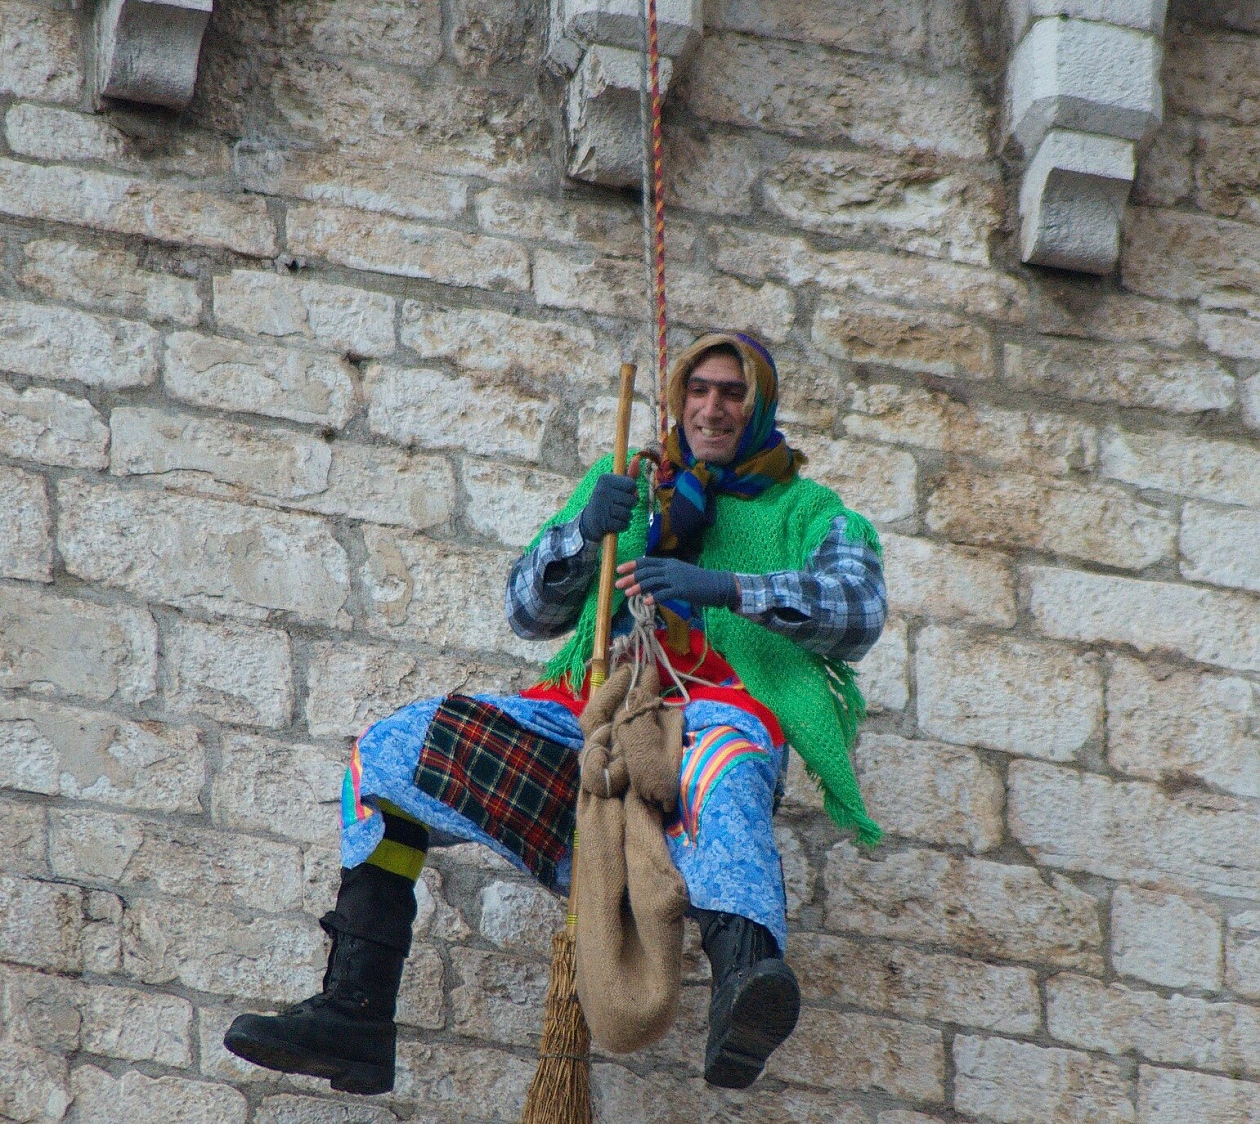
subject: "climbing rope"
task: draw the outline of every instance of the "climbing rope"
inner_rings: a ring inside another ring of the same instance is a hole
[[[645,0],[645,40],[641,70],[640,102],[644,150],[642,184],[645,266],[647,273],[651,331],[655,343],[657,376],[655,399],[660,447],[664,448],[669,428],[666,394],[668,370],[667,363],[667,327],[665,277],[665,230],[662,113],[660,87],[660,57],[656,0]]]

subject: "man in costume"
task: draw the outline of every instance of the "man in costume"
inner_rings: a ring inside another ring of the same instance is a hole
[[[775,427],[778,375],[767,349],[743,333],[713,333],[700,338],[676,360],[667,399],[676,422],[663,453],[654,512],[645,474],[614,476],[608,457],[596,464],[511,570],[506,595],[507,618],[518,636],[542,640],[573,632],[538,684],[516,696],[418,700],[368,729],[354,749],[342,792],[342,880],[335,908],[320,921],[333,942],[321,993],[279,1014],[238,1016],[224,1039],[232,1053],[272,1069],[328,1077],[336,1089],[367,1093],[393,1088],[395,1003],[416,909],[413,889],[430,845],[480,841],[557,893],[568,888],[582,734],[577,719],[585,704],[596,611],[600,543],[608,532],[619,533],[615,634],[631,627],[626,597],[643,596],[670,667],[661,667],[661,683],[682,682],[685,732],[677,816],[665,827],[670,854],[683,877],[713,973],[704,1077],[713,1085],[743,1089],[758,1077],[770,1053],[792,1033],[800,1007],[797,981],[784,961],[787,905],[771,819],[784,780],[788,745],[801,754],[834,823],[873,844],[880,832],[865,813],[848,758],[864,707],[849,665],[869,651],[883,629],[886,601],[877,532],[827,488],[797,475],[806,460]]]

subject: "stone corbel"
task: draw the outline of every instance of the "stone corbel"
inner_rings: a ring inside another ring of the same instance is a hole
[[[213,8],[213,0],[98,0],[95,22],[95,87],[98,98],[111,98],[181,109],[191,101],[196,81],[201,41]]]
[[[1025,152],[1025,170],[1019,196],[1021,257],[1024,262],[1098,274],[1110,273],[1118,259],[1121,220],[1135,173],[1137,156],[1163,121],[1160,73],[1166,0],[1008,0],[1013,46],[1007,74],[1007,132]]]
[[[592,183],[619,187],[639,185],[642,169],[640,90],[645,17],[643,0],[550,0],[547,64],[567,81],[565,104],[567,148],[566,170],[569,177]],[[660,82],[663,98],[679,67],[699,43],[702,30],[703,0],[658,0],[658,40],[661,52]]]

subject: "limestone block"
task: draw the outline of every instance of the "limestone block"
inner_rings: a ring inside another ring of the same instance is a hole
[[[85,400],[55,389],[32,386],[19,391],[0,381],[0,455],[17,459],[75,468],[104,468],[108,462],[109,430],[96,410]]]
[[[930,1102],[942,1101],[945,1059],[941,1032],[936,1029],[870,1015],[804,1007],[793,1038],[795,1049],[774,1053],[767,1065],[765,1074],[796,1083],[866,1091],[885,1092],[897,1097]]]
[[[528,291],[530,271],[528,253],[523,246],[504,240],[375,215],[349,208],[303,204],[288,209],[287,234],[290,251],[357,269],[433,281],[454,286],[513,292]]]
[[[194,727],[131,722],[109,713],[79,709],[26,698],[11,698],[0,702],[0,744],[4,750],[4,764],[0,768],[0,784],[7,788],[163,812],[200,813],[199,795],[205,779],[205,758],[200,731]]]
[[[38,166],[0,157],[0,213],[26,218],[59,222],[162,241],[216,249],[228,249],[247,256],[269,258],[277,253],[276,230],[261,197],[182,189],[167,182],[62,166]]]
[[[1252,36],[1207,32],[1191,26],[1169,28],[1169,63],[1165,78],[1170,106],[1207,118],[1225,118],[1241,124],[1260,124],[1260,105],[1256,101],[1253,77],[1260,55],[1260,47]],[[1225,0],[1211,4],[1207,22],[1221,21],[1228,23],[1255,21],[1254,6],[1245,0],[1243,20],[1229,20],[1229,8],[1238,9],[1240,0]]]
[[[919,951],[896,945],[862,943],[824,934],[794,934],[789,959],[800,979],[803,999],[807,1004],[826,1003],[852,1005],[913,1020],[930,1020],[1003,1033],[1034,1034],[1040,1027],[1040,1008],[1035,972],[1025,968],[990,965],[965,957]]]
[[[1260,510],[1220,509],[1196,503],[1186,503],[1183,508],[1180,547],[1183,558],[1180,571],[1188,579],[1208,582],[1218,585],[1260,592]]]
[[[793,921],[799,920],[802,907],[813,903],[816,897],[817,875],[796,832],[782,822],[774,826],[775,841],[783,871],[788,920]]]
[[[1118,973],[1168,987],[1179,988],[1190,986],[1220,991],[1223,965],[1221,912],[1215,906],[1194,899],[1122,885],[1116,888],[1112,901],[1112,962]]]
[[[536,1046],[542,1029],[542,1019],[549,974],[548,963],[538,958],[524,959],[499,953],[455,947],[450,950],[453,969],[459,982],[451,991],[452,1030],[496,1044]]]
[[[404,368],[373,363],[364,372],[364,391],[368,405],[368,424],[372,431],[401,444],[433,448],[453,448],[485,456],[506,456],[535,461],[541,459],[545,427],[556,411],[556,402],[480,377],[453,377],[433,368]]]
[[[1199,340],[1214,353],[1231,358],[1255,360],[1260,358],[1260,325],[1250,318],[1204,313],[1199,316]]]
[[[1136,1120],[1125,1071],[1117,1064],[1071,1050],[1046,1048],[1005,1039],[959,1036],[954,1040],[953,1055],[956,1072],[954,1102],[959,1112],[1011,1124],[1089,1124],[1103,1120],[1119,1124],[1133,1124]]]
[[[46,878],[49,874],[46,856],[46,840],[47,830],[45,809],[37,805],[0,800],[0,867],[13,875],[26,875]],[[15,787],[3,782],[4,787]]]
[[[730,30],[765,37],[818,43],[847,50],[878,55],[901,55],[911,58],[920,58],[927,44],[928,6],[921,0],[900,0],[875,6],[849,0],[821,5],[800,6],[791,0],[719,0],[708,14],[708,30]]]
[[[811,463],[806,474],[837,491],[853,508],[878,523],[892,522],[912,516],[917,511],[917,464],[909,453],[859,441],[838,440],[802,433],[794,443],[806,453]]]
[[[1055,285],[1048,274],[1037,291],[1037,325],[1040,332],[1086,340],[1122,343],[1146,343],[1163,348],[1180,349],[1196,337],[1196,321],[1166,302],[1155,301],[1123,292],[1104,293],[1091,291],[1087,300],[1080,299],[1084,294],[1066,280]]]
[[[1194,154],[1198,145],[1198,123],[1187,117],[1166,115],[1164,122],[1139,160],[1132,198],[1134,202],[1149,206],[1172,207],[1195,196]]]
[[[644,8],[635,0],[551,0],[553,7],[553,36],[557,30],[573,45],[604,44],[630,51],[641,51],[644,37]],[[657,14],[660,53],[670,58],[684,57],[698,42],[703,24],[703,0],[659,0]],[[573,49],[567,44],[549,42],[549,57],[559,62]]]
[[[686,268],[676,268],[672,274],[673,280],[671,315],[676,323],[690,326],[698,334],[720,324],[730,329],[749,331],[767,342],[778,343],[786,340],[795,320],[794,301],[792,291],[772,283],[751,286],[731,278]],[[623,306],[620,315],[627,315]]]
[[[82,49],[77,19],[68,11],[35,6],[15,0],[6,0],[0,7],[0,92],[19,97],[28,97],[43,101],[74,104],[77,100],[83,83],[82,64]]]
[[[898,613],[911,616],[925,616],[934,620],[975,622],[1010,628],[1015,622],[1015,598],[1014,581],[1009,562],[1000,554],[934,542],[924,539],[886,533],[882,536],[885,578]]]
[[[567,255],[540,248],[535,254],[533,279],[534,295],[540,305],[551,308],[571,308],[607,316],[625,316],[629,311],[644,309],[645,277],[642,262],[610,257],[599,257],[588,263]]]
[[[146,611],[119,605],[103,605],[86,601],[42,595],[33,590],[10,586],[0,589],[0,687],[77,695],[95,701],[115,700],[135,705],[153,696],[155,690],[157,636],[153,620]]]
[[[529,0],[457,0],[452,10],[450,35],[452,55],[458,64],[486,74],[498,67],[516,65],[534,71],[540,60],[541,42],[538,7]]]
[[[1243,383],[1240,392],[1240,396],[1244,425],[1253,430],[1260,430],[1260,376],[1252,376]]]
[[[741,138],[724,136],[719,139],[696,131],[671,128],[664,138],[663,160],[671,173],[666,181],[665,196],[667,206],[725,216],[748,215],[753,212],[753,188],[762,171],[762,159],[756,144]]]
[[[45,479],[41,476],[0,465],[0,577],[31,581],[52,582],[51,523]]]
[[[1226,984],[1240,996],[1251,999],[1260,999],[1260,912],[1250,911],[1231,916],[1228,920],[1225,940]]]
[[[1260,798],[1260,738],[1253,732],[1260,728],[1260,690],[1243,678],[1151,665],[1116,654],[1110,656],[1107,683],[1107,761],[1114,769],[1132,776],[1169,783],[1196,781],[1239,796]]]
[[[1014,387],[1084,402],[1161,410],[1176,414],[1195,414],[1210,410],[1227,410],[1236,400],[1235,378],[1219,362],[1162,352],[1139,345],[1111,346],[1063,341],[1035,347],[1009,343],[1004,348],[1005,378]]]
[[[108,390],[150,385],[156,377],[158,364],[158,334],[146,324],[120,319],[110,319],[68,309],[0,299],[0,342],[4,345],[3,368],[20,374],[56,380],[71,379]]]
[[[456,1117],[474,1112],[483,1118],[510,1120],[519,1113],[536,1068],[536,1063],[503,1050],[411,1040],[399,1043],[396,1097],[402,1100],[424,1104],[427,1110]]]
[[[894,618],[889,618],[880,637],[868,653],[861,659],[858,671],[862,691],[872,713],[904,710],[909,700],[907,627],[904,621]]]
[[[1034,153],[1050,129],[1065,129],[1143,143],[1151,138],[1162,120],[1161,47],[1159,38],[1109,23],[1072,19],[1038,19],[1015,47],[1008,69],[1008,128],[1028,154]]]
[[[210,624],[189,620],[176,621],[166,647],[169,704],[178,711],[202,713],[221,722],[279,728],[289,725],[294,703],[290,647],[287,635],[281,631],[256,629],[233,622]]]
[[[1260,173],[1257,169],[1257,160],[1260,155],[1260,131],[1254,126],[1234,126],[1205,122],[1194,196],[1200,208],[1205,211],[1254,223],[1260,216],[1260,202],[1257,198],[1257,190],[1260,186]]]
[[[1234,1080],[1219,1076],[1192,1072],[1182,1069],[1163,1069],[1142,1065],[1139,1069],[1138,1098],[1139,1121],[1143,1124],[1182,1124],[1190,1120],[1210,1121],[1214,1124],[1253,1124],[1260,1119],[1260,1088],[1256,1083]]]
[[[550,957],[553,936],[564,923],[565,909],[555,897],[536,885],[496,880],[481,890],[479,932],[500,949],[544,957]]]
[[[611,443],[610,437],[615,431],[618,400],[612,397],[600,397],[581,405],[578,414],[578,453],[580,462],[585,466],[589,466],[609,452]],[[646,402],[636,401],[632,403],[629,434],[629,447],[637,449],[659,442],[658,418]]]
[[[65,1057],[7,1039],[0,1042],[0,1111],[6,1119],[25,1123],[30,1122],[60,1121],[73,1100],[69,1087],[69,1067]]]
[[[869,237],[879,244],[925,256],[980,266],[990,265],[989,239],[1002,225],[1003,200],[1000,182],[986,165],[959,168],[953,161],[936,167],[910,155],[897,157],[869,150],[795,150],[766,171],[762,192],[766,207],[800,228],[843,237]]]
[[[1204,307],[1252,311],[1260,310],[1260,232],[1254,225],[1196,213],[1135,206],[1126,213],[1121,268],[1125,288],[1148,296],[1173,300],[1198,300]]]
[[[1010,472],[995,481],[991,472],[962,470],[942,475],[929,498],[926,514],[927,529],[962,543],[1023,549],[1069,556],[1126,569],[1140,570],[1174,556],[1176,532],[1173,515],[1156,506],[1134,498],[1122,489],[1106,485],[1081,485]]]
[[[1019,201],[1021,220],[1020,260],[1034,264],[1097,274],[1110,274],[1119,257],[1121,219],[1136,170],[1134,145],[1131,141],[1054,127],[1044,134],[1022,178]]]
[[[165,385],[171,396],[200,406],[262,414],[304,423],[343,427],[356,411],[356,371],[346,360],[329,355],[265,345],[251,345],[234,340],[181,331],[168,337],[165,359]]]
[[[218,324],[259,335],[275,337],[296,342],[311,341],[321,348],[345,354],[348,358],[385,357],[395,352],[394,321],[396,301],[387,295],[340,285],[299,281],[268,272],[236,270],[229,275],[214,278],[214,310]]]
[[[24,285],[57,301],[71,302],[112,312],[119,316],[151,321],[168,321],[186,326],[196,325],[201,315],[201,302],[194,282],[165,272],[153,272],[140,267],[132,251],[99,249],[56,239],[36,239],[23,246],[24,262],[19,278]]]
[[[1255,486],[1260,477],[1260,450],[1238,443],[1165,433],[1137,434],[1109,428],[1102,434],[1099,469],[1102,476],[1131,484],[1144,490],[1157,490],[1223,504],[1236,504],[1260,510],[1260,490]]]
[[[58,972],[76,973],[82,970],[81,936],[84,922],[84,892],[79,887],[12,877],[0,873],[0,957],[5,961]]]
[[[115,475],[165,474],[182,471],[205,473],[224,483],[240,486],[269,497],[296,499],[326,490],[332,457],[329,443],[281,429],[269,429],[140,407],[118,407],[111,412],[111,472]]]
[[[248,1107],[245,1098],[240,1092],[225,1085],[170,1076],[154,1079],[132,1070],[117,1078],[92,1065],[84,1065],[75,1070],[70,1080],[77,1111],[96,1124],[155,1124],[162,1120],[177,1119],[188,1124],[244,1124]]]
[[[973,957],[991,957],[1102,972],[1101,933],[1096,899],[1059,877],[1047,883],[1036,868],[949,855],[929,850],[912,850],[889,854],[876,861],[850,843],[841,842],[830,849],[825,876],[827,892],[826,927],[832,931],[947,946]]]
[[[255,1120],[260,1124],[395,1124],[398,1118],[386,1107],[360,1103],[353,1105],[323,1098],[284,1093],[265,1097],[256,1111]]]
[[[1156,36],[1162,35],[1167,4],[1165,0],[1007,0],[1012,44],[1017,43],[1032,22],[1047,17],[1067,16],[1072,18],[1102,22],[1149,32]]]
[[[1254,843],[1260,823],[1260,813],[1241,799],[1193,792],[1168,797],[1156,786],[1138,782],[1116,782],[1095,774],[1083,774],[1038,762],[1013,762],[1008,777],[1008,828],[1040,864],[1054,868],[1088,872],[1102,877],[1254,900],[1260,887],[1260,861]]]
[[[568,499],[577,482],[571,478],[541,471],[526,471],[494,462],[464,458],[461,467],[462,485],[468,500],[464,517],[475,532],[498,541],[507,546],[522,549],[526,547],[545,520],[561,508]]]
[[[986,851],[1000,843],[1003,833],[1004,786],[1000,775],[972,752],[936,742],[907,741],[897,736],[865,733],[854,750],[854,765],[869,814],[889,833],[932,844],[962,846],[974,851]]]
[[[961,402],[943,393],[889,384],[876,384],[857,389],[842,425],[847,435],[892,444],[901,444],[984,460],[1005,469],[1060,476],[1095,466],[1097,434],[1094,426],[1072,417],[1044,411],[1009,410],[978,403]]]
[[[332,55],[381,60],[387,63],[420,69],[431,65],[441,56],[442,41],[441,12],[437,6],[408,0],[376,0],[348,9],[336,0],[313,0],[299,5],[281,7],[273,16],[285,47],[303,49],[318,44],[320,50]]]
[[[201,41],[213,8],[213,0],[103,0],[96,12],[96,91],[100,96],[182,109],[191,101],[195,86]]]
[[[303,621],[344,626],[343,606],[349,594],[348,556],[321,519],[204,499],[66,479],[59,484],[60,519],[57,544],[69,571],[79,577],[181,607],[192,607],[260,619],[273,610],[290,612]]]

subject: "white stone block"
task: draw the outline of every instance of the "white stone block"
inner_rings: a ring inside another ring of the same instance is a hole
[[[1135,172],[1134,143],[1089,133],[1052,129],[1046,134],[1025,173],[1020,192],[1021,258],[1024,262],[1100,274],[1110,273],[1119,257],[1120,224]]]
[[[1215,990],[1220,989],[1222,974],[1222,923],[1220,911],[1213,905],[1181,896],[1120,885],[1116,888],[1112,903],[1112,957],[1116,972],[1173,988],[1192,986]]]
[[[96,36],[97,92],[101,96],[182,109],[191,101],[196,81],[201,40],[213,9],[213,0],[104,0],[97,9]]]
[[[1168,0],[1006,0],[1010,16],[1011,43],[1017,43],[1032,23],[1046,17],[1066,16],[1078,19],[1097,21],[1162,35]]]
[[[565,40],[581,45],[597,43],[640,53],[644,40],[645,5],[639,0],[551,0],[553,11],[559,15],[559,28]],[[699,41],[703,24],[703,0],[657,0],[658,39],[661,53],[668,58],[679,58],[689,52]],[[564,50],[556,42],[555,51]]]
[[[1034,151],[1051,128],[1076,130],[1140,142],[1148,141],[1162,121],[1162,96],[1160,82],[1162,51],[1160,40],[1137,31],[1078,19],[1043,19],[1034,24],[1014,51],[1008,72],[1008,128],[1028,154]]]

